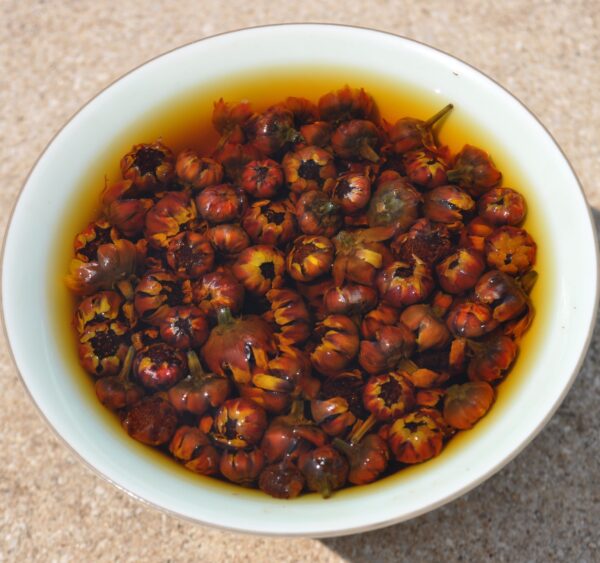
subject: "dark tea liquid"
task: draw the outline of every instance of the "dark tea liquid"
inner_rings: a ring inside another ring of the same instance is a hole
[[[79,182],[79,187],[62,222],[63,229],[55,234],[54,258],[49,276],[49,302],[53,304],[54,332],[69,366],[69,374],[81,389],[81,399],[95,415],[102,417],[114,435],[128,441],[138,454],[144,456],[191,483],[204,485],[209,483],[235,494],[264,494],[215,479],[194,474],[160,452],[132,440],[121,427],[116,416],[101,405],[95,396],[93,379],[79,365],[76,348],[76,335],[70,326],[75,301],[62,281],[73,255],[72,244],[74,235],[100,215],[99,199],[104,186],[120,179],[119,161],[135,144],[147,143],[160,139],[176,153],[185,148],[193,148],[202,153],[210,153],[218,138],[211,124],[213,103],[222,97],[226,101],[250,100],[254,110],[259,111],[290,96],[306,97],[316,102],[321,95],[344,86],[362,87],[374,97],[382,117],[392,123],[401,117],[410,116],[425,120],[447,104],[453,101],[406,84],[353,69],[312,68],[275,68],[201,86],[174,98],[123,129],[115,132],[114,138]],[[346,495],[385,486],[439,463],[456,454],[468,440],[486,430],[519,390],[527,373],[536,360],[548,320],[547,304],[552,291],[553,265],[543,244],[546,228],[543,217],[538,216],[533,188],[524,181],[525,173],[515,165],[507,148],[490,137],[469,118],[468,109],[456,106],[437,128],[439,140],[455,153],[468,143],[484,149],[491,154],[497,167],[503,174],[503,185],[515,188],[527,198],[529,212],[524,225],[538,243],[536,270],[541,274],[531,295],[537,313],[532,326],[521,342],[519,356],[507,379],[498,386],[496,402],[489,413],[471,430],[458,433],[446,446],[441,455],[424,464],[410,467],[368,486],[352,487],[336,493]],[[292,501],[301,503],[306,494]]]

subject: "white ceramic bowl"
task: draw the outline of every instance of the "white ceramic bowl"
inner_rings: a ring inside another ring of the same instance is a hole
[[[174,50],[134,70],[99,94],[67,123],[39,159],[20,194],[5,241],[2,277],[4,320],[15,363],[32,398],[55,431],[94,470],[121,489],[153,505],[193,520],[219,527],[258,534],[328,536],[352,533],[403,521],[439,506],[479,484],[513,458],[542,428],[566,394],[578,370],[589,341],[597,303],[597,256],[594,230],[582,190],[564,155],[536,118],[509,93],[475,69],[443,53],[413,41],[370,30],[328,25],[284,25],[244,30],[217,36]],[[437,459],[371,486],[339,492],[326,502],[312,494],[292,501],[280,501],[201,478],[160,460],[129,439],[95,403],[91,384],[77,370],[61,342],[63,331],[55,320],[55,301],[62,299],[55,283],[55,242],[59,238],[69,241],[73,233],[60,232],[77,198],[75,192],[95,160],[131,123],[175,96],[203,84],[216,84],[242,72],[270,67],[297,69],[300,74],[310,67],[344,68],[343,74],[353,86],[365,73],[402,83],[437,100],[440,106],[451,100],[462,118],[473,122],[494,144],[500,169],[507,160],[525,184],[530,206],[530,224],[538,238],[542,271],[537,297],[538,315],[530,347],[509,378],[510,389],[501,387],[498,401],[490,414],[473,430],[456,439]]]

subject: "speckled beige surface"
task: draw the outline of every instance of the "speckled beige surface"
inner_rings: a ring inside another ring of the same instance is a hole
[[[600,561],[600,477],[600,331],[598,327],[583,370],[562,407],[536,440],[501,472],[461,499],[418,519],[379,531],[333,540],[273,539],[236,535],[184,522],[138,503],[91,473],[44,425],[20,383],[3,338],[0,344],[0,531],[0,560],[5,561],[405,561]],[[3,231],[17,192],[39,153],[68,117],[99,90],[131,68],[164,51],[205,36],[250,25],[290,21],[328,21],[374,27],[414,38],[449,52],[482,69],[524,101],[553,134],[570,159],[593,206],[600,208],[600,57],[600,6],[596,0],[479,2],[475,1],[416,2],[303,0],[298,2],[246,1],[63,1],[1,0],[0,5],[0,148],[0,223]]]

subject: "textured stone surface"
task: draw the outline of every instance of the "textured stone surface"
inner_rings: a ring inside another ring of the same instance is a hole
[[[92,474],[47,430],[21,386],[9,358],[4,338],[0,343],[0,450],[5,453],[0,468],[0,560],[15,561],[266,561],[418,561],[422,560],[473,561],[600,561],[598,526],[600,519],[600,330],[598,326],[584,367],[566,401],[540,436],[504,470],[461,499],[413,521],[368,534],[328,540],[282,540],[234,535],[183,522],[138,503]],[[455,55],[483,70],[522,99],[549,129],[569,157],[593,206],[600,207],[600,189],[595,181],[600,173],[600,11],[596,0],[479,2],[475,0],[417,2],[308,0],[304,2],[182,0],[145,2],[122,0],[118,2],[5,0],[0,3],[0,147],[0,228],[4,230],[15,196],[40,151],[70,115],[102,88],[129,69],[162,52],[207,35],[251,25],[291,21],[325,21],[376,27],[423,41]]]

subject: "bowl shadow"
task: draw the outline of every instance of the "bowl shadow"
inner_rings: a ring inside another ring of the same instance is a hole
[[[567,397],[546,427],[523,452],[500,472],[472,491],[447,505],[415,519],[380,530],[357,535],[321,540],[323,544],[346,560],[356,563],[398,561],[548,560],[600,560],[600,542],[596,534],[600,513],[600,361],[600,317],[598,315],[591,343],[582,367]],[[592,209],[596,229],[600,234],[600,210]]]

